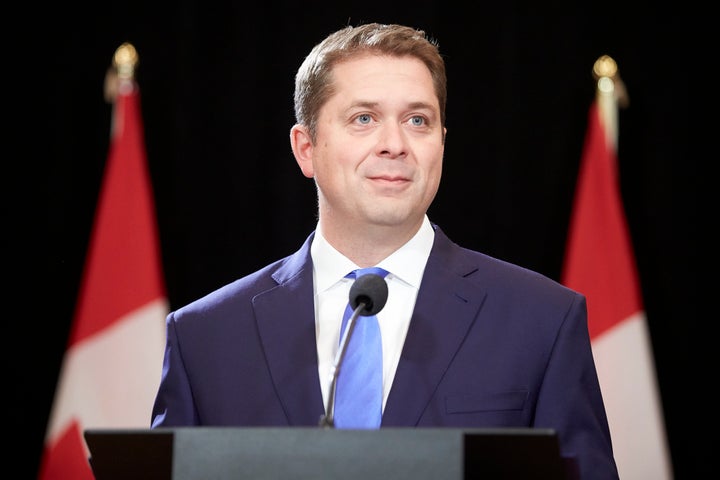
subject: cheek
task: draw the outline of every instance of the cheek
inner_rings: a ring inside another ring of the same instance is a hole
[[[429,174],[428,183],[428,189],[431,193],[434,198],[435,193],[438,191],[441,180],[442,172],[442,162],[438,162],[433,168]]]
[[[327,144],[317,145],[313,159],[312,166],[314,177],[317,183],[325,189],[334,188],[334,185],[338,184],[344,175],[342,172],[345,170],[344,161],[342,152],[335,151],[331,148],[328,148]]]
[[[357,170],[359,166],[367,156],[367,148],[362,145],[336,141],[334,142],[325,142],[316,148],[316,154],[314,157],[314,163],[316,171],[321,170],[327,175],[339,176],[346,172],[353,172]]]
[[[432,199],[438,191],[441,179],[443,163],[442,150],[438,153],[434,153],[434,159],[428,162],[425,167],[426,183],[426,188],[427,193]]]
[[[435,145],[432,148],[428,148],[423,156],[426,160],[425,167],[428,177],[438,182],[442,172],[444,151],[444,147]]]

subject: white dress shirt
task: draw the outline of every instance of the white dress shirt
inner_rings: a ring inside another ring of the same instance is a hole
[[[388,297],[386,305],[377,315],[382,338],[383,364],[383,410],[387,400],[411,318],[424,271],[434,240],[434,231],[426,215],[420,230],[406,244],[376,265],[390,272],[385,279],[388,285]],[[339,345],[340,328],[344,312],[349,300],[349,290],[354,280],[344,277],[352,271],[360,268],[330,245],[322,235],[319,223],[311,247],[313,266],[315,315],[319,375],[324,403],[327,406],[332,371]]]

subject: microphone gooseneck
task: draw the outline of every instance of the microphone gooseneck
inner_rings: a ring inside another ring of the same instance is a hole
[[[328,428],[334,428],[334,410],[337,382],[344,356],[358,316],[369,316],[376,315],[385,306],[388,296],[388,286],[384,278],[376,274],[369,273],[356,279],[349,292],[349,304],[353,309],[353,313],[349,319],[337,353],[331,373],[330,387],[326,412],[320,419],[319,425]]]

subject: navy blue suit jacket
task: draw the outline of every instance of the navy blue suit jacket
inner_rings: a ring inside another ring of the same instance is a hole
[[[582,479],[596,478],[605,480],[617,478],[606,416],[590,346],[584,297],[540,274],[456,245],[435,225],[435,238],[401,356],[382,418],[382,427],[523,427],[552,428],[558,432],[563,456],[576,458]],[[152,427],[197,426],[316,426],[324,412],[316,348],[312,262],[310,254],[311,234],[299,251],[169,314],[167,318],[167,341],[161,385],[153,408]]]

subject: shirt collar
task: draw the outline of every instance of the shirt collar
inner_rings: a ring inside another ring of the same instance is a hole
[[[417,289],[419,289],[426,263],[433,245],[434,237],[434,231],[426,214],[418,232],[404,245],[376,265],[390,272],[396,277]],[[316,292],[321,292],[330,288],[351,271],[359,267],[331,246],[323,236],[319,224],[318,224],[311,247],[311,254],[313,261],[315,277]]]

